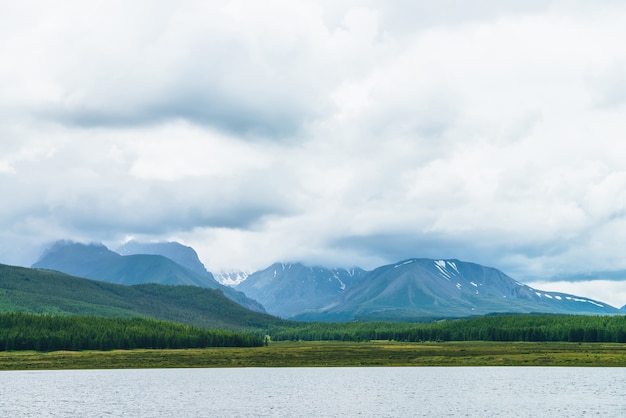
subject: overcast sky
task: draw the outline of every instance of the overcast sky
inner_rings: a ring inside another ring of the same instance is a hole
[[[0,1],[0,256],[1,263],[31,265],[45,244],[58,239],[101,242],[113,249],[127,240],[176,240],[195,248],[209,271],[261,269],[276,261],[370,268],[412,257],[457,258],[498,268],[522,282],[542,281],[575,273],[626,269],[626,1],[479,0],[332,1]],[[626,281],[599,282],[585,294],[620,306],[626,303]]]

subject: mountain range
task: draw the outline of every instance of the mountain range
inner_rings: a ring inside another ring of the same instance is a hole
[[[571,314],[618,314],[620,310],[601,302],[587,298],[556,292],[547,292],[535,289],[516,281],[497,269],[456,260],[410,259],[398,263],[382,266],[364,275],[357,285],[346,289],[331,306],[322,307],[313,312],[304,312],[290,315],[293,319],[335,321],[360,320],[411,320],[417,317],[462,317],[495,313],[548,313]]]
[[[66,241],[58,241],[48,248],[36,263],[32,264],[33,268],[53,270],[79,277],[119,284],[130,285],[145,283],[153,283],[171,285],[188,285],[212,289],[218,289],[228,298],[249,309],[259,312],[265,312],[264,308],[257,302],[249,298],[244,294],[232,288],[218,283],[211,273],[207,271],[199,260],[195,251],[178,243],[168,243],[133,245],[124,246],[121,250],[128,255],[122,255],[109,249],[101,244],[88,244]],[[142,253],[133,253],[136,249]]]
[[[321,267],[307,267],[299,263],[292,264],[278,263],[251,275],[235,287],[263,305],[268,313],[289,319],[309,321],[397,320],[411,320],[444,317],[463,317],[499,313],[615,314],[624,312],[605,303],[591,299],[558,292],[546,292],[521,284],[497,269],[457,260],[419,259],[415,258],[383,266],[368,272],[361,269],[329,269]]]
[[[113,252],[101,244],[84,244],[61,242],[52,246],[33,267],[51,269],[82,277],[124,284],[154,282],[164,284],[183,284],[218,289],[231,299],[248,308],[285,318],[308,321],[399,320],[408,321],[449,317],[461,317],[499,313],[617,314],[624,312],[605,303],[588,298],[563,293],[541,291],[518,282],[497,269],[459,260],[411,259],[379,267],[369,272],[359,268],[345,269],[306,266],[300,263],[276,263],[263,270],[252,273],[231,273],[217,276],[224,282],[233,284],[234,288],[218,283],[214,275],[207,271],[192,248],[176,243],[145,243],[129,242]]]

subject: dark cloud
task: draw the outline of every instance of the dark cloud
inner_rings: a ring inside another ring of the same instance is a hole
[[[385,259],[389,263],[411,258],[458,259],[477,262],[490,265],[497,261],[489,250],[479,243],[469,244],[464,240],[432,234],[407,234],[398,232],[394,234],[388,233],[373,234],[366,236],[346,236],[334,240],[331,245],[338,249],[349,249],[355,252],[362,253],[366,256],[379,257]]]
[[[89,232],[97,236],[107,235],[107,239],[126,234],[162,235],[178,231],[190,231],[196,228],[224,228],[245,229],[252,228],[266,216],[284,216],[293,210],[280,192],[274,192],[270,190],[252,190],[256,187],[252,182],[248,184],[226,182],[222,184],[212,184],[206,180],[188,179],[171,182],[162,182],[142,180],[127,181],[123,187],[115,188],[115,183],[100,179],[100,183],[88,185],[88,189],[77,190],[71,199],[32,205],[28,216],[39,217],[70,231],[79,232]]]
[[[64,229],[77,233],[86,231],[105,240],[130,234],[152,235],[156,236],[189,232],[196,228],[218,228],[247,229],[251,228],[266,216],[273,216],[280,215],[282,211],[272,207],[255,206],[250,204],[242,207],[216,208],[211,208],[209,202],[206,209],[197,206],[190,208],[180,207],[168,208],[161,204],[158,209],[136,206],[130,209],[110,207],[105,210],[101,208],[91,208],[86,205],[79,210],[71,210],[64,208],[59,208],[48,214],[47,218],[53,220]],[[130,215],[129,211],[135,212]]]
[[[270,34],[259,32],[262,28],[221,27],[233,17],[219,8],[208,7],[199,11],[199,16],[160,21],[161,33],[149,33],[144,40],[141,36],[141,28],[123,27],[122,31],[132,37],[128,42],[137,43],[136,55],[128,55],[106,47],[101,55],[93,55],[89,66],[82,67],[80,76],[74,77],[68,73],[61,74],[55,81],[62,93],[58,101],[41,109],[42,114],[61,123],[78,127],[113,128],[160,124],[175,120],[185,120],[195,124],[212,127],[242,138],[261,137],[273,139],[297,138],[304,125],[329,111],[330,101],[327,94],[339,80],[338,76],[312,67],[322,51],[314,49],[301,33]],[[186,24],[197,26],[198,33],[190,36]],[[186,45],[168,43],[168,37],[181,39]],[[221,16],[224,21],[213,27],[209,23]],[[97,48],[106,40],[95,38],[93,48]],[[285,45],[276,49],[274,37]],[[196,21],[200,16],[206,16],[209,22]],[[91,51],[80,51],[87,55]]]
[[[519,259],[558,259],[566,254],[571,245],[584,245],[584,238],[566,241],[550,240],[546,242],[535,242],[521,241],[513,236],[510,240],[486,231],[469,233],[459,233],[455,234],[403,232],[389,233],[378,233],[360,236],[345,236],[337,238],[329,244],[338,251],[361,254],[362,258],[384,259],[387,264],[411,258],[458,259],[497,268],[521,281],[526,281],[557,273],[562,266],[547,267],[541,272],[532,272],[519,267]]]
[[[315,115],[308,109],[303,109],[301,103],[276,103],[275,99],[269,95],[258,95],[266,98],[264,103],[247,102],[244,97],[239,101],[234,97],[229,97],[228,92],[218,91],[191,91],[186,95],[177,93],[153,102],[141,103],[131,108],[113,103],[97,108],[87,105],[66,109],[62,111],[45,112],[51,118],[65,124],[73,125],[80,128],[127,128],[156,125],[178,120],[185,120],[195,124],[214,128],[241,138],[257,138],[290,139],[297,138],[305,123],[313,119]]]

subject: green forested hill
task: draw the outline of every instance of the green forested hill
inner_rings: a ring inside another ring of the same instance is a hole
[[[219,290],[209,289],[192,286],[173,286],[153,284],[145,284],[130,286],[119,285],[79,278],[52,271],[9,266],[0,264],[0,312],[20,312],[91,316],[118,317],[128,317],[141,316],[178,322],[209,328],[226,328],[231,329],[262,328],[283,322],[276,317],[251,311],[226,298]]]

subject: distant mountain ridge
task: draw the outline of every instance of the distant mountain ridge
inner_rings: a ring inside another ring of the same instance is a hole
[[[227,297],[245,307],[260,312],[265,312],[264,308],[257,302],[232,288],[224,286],[218,283],[209,272],[199,273],[181,265],[165,256],[157,254],[139,254],[121,255],[110,250],[102,244],[85,244],[68,241],[58,241],[48,248],[37,262],[32,265],[33,268],[54,270],[79,277],[119,284],[130,285],[146,283],[153,283],[171,285],[187,285],[220,290]],[[156,248],[166,248],[170,250],[174,248],[184,247],[178,244]],[[177,252],[184,254],[185,250]]]
[[[493,313],[530,313],[535,312],[573,314],[614,314],[621,313],[618,309],[599,301],[558,292],[547,292],[535,289],[516,281],[497,269],[457,260],[411,259],[380,267],[367,274],[358,285],[342,295],[341,299],[335,305],[319,312],[329,318],[359,319],[374,318],[380,319],[391,318],[399,319],[420,316],[459,316],[482,315]]]
[[[495,313],[534,313],[603,314],[616,314],[624,312],[607,304],[587,298],[556,292],[547,292],[531,288],[516,281],[497,269],[457,260],[419,259],[415,258],[383,266],[369,272],[360,270],[354,279],[345,283],[345,287],[322,293],[324,297],[319,297],[312,291],[303,291],[305,283],[318,285],[326,281],[312,281],[309,276],[317,268],[307,268],[299,264],[276,264],[253,275],[236,287],[264,304],[268,312],[286,318],[309,321],[394,320],[412,320],[431,317],[462,317]],[[325,280],[332,283],[330,270],[317,267]]]
[[[131,240],[117,250],[126,255],[114,253],[101,244],[82,244],[61,242],[51,247],[34,266],[62,271],[77,276],[126,284],[150,282],[169,284],[185,284],[222,290],[226,296],[251,309],[289,319],[310,321],[399,320],[408,321],[447,317],[463,317],[496,313],[621,314],[626,312],[592,299],[563,293],[538,290],[518,282],[497,269],[454,259],[443,260],[415,258],[379,267],[373,270],[313,267],[298,263],[275,263],[265,269],[252,273],[235,272],[219,274],[219,282],[204,266],[193,249],[178,243],[138,243]]]

